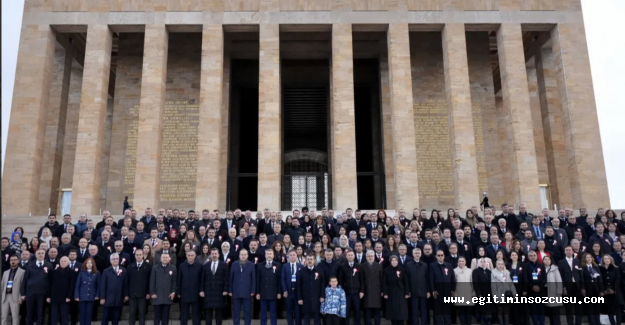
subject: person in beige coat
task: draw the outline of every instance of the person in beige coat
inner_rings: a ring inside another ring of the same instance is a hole
[[[456,286],[455,297],[464,297],[464,303],[455,303],[456,313],[460,319],[460,323],[463,325],[470,325],[472,322],[472,309],[473,303],[466,304],[467,301],[471,301],[475,294],[472,282],[472,270],[466,266],[467,262],[465,256],[460,256],[458,259],[458,267],[454,269],[456,280]]]
[[[2,294],[2,306],[1,304],[2,317],[1,321],[2,325],[6,325],[8,322],[9,310],[12,318],[12,324],[19,325],[20,315],[19,310],[22,303],[20,292],[20,290],[25,271],[19,267],[19,259],[16,254],[9,258],[10,268],[5,271],[2,276],[1,286]],[[12,281],[8,280],[12,277]],[[6,292],[10,290],[10,294]]]
[[[491,259],[490,258],[486,256],[486,251],[484,247],[479,247],[478,249],[478,253],[477,257],[472,259],[471,264],[471,269],[475,269],[481,266],[482,265],[482,261],[484,261],[487,269],[492,270],[493,266],[494,266]]]
[[[563,285],[561,275],[558,266],[554,264],[550,256],[544,256],[543,259],[543,264],[545,268],[547,277],[547,293],[548,297],[558,297],[562,296],[563,289]],[[550,324],[560,324],[560,309],[563,304],[559,303],[548,303],[545,310],[545,314],[549,316]]]
[[[511,292],[513,297],[517,294],[516,289],[513,284],[510,273],[506,268],[504,261],[500,259],[496,261],[496,267],[492,270],[491,277],[491,287],[492,295],[501,298],[502,296],[506,297],[506,292]],[[495,304],[496,312],[499,318],[499,325],[509,325],[510,305],[506,303],[498,303],[500,304]]]

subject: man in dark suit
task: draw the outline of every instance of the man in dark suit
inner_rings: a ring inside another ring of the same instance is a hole
[[[297,274],[304,266],[297,262],[297,254],[295,250],[291,250],[288,255],[288,263],[284,264],[281,273],[281,285],[283,292],[284,299],[286,300],[286,316],[288,325],[301,325],[300,308],[297,302]]]
[[[309,325],[312,317],[314,320],[314,325],[320,325],[320,311],[321,303],[325,298],[325,289],[327,282],[323,277],[323,272],[319,269],[315,267],[315,259],[313,255],[308,255],[306,258],[306,267],[302,268],[297,274],[297,294],[298,304],[302,307],[302,311],[304,315],[304,325]]]
[[[230,228],[235,228],[235,230],[239,229],[237,227],[236,221],[233,218],[233,213],[230,211],[228,211],[226,217],[226,219],[224,219],[220,226],[221,228],[224,232],[228,232]]]
[[[39,249],[35,253],[36,259],[34,262],[27,265],[20,291],[21,291],[21,299],[26,301],[27,307],[27,319],[26,323],[30,325],[33,324],[35,314],[37,318],[37,325],[43,325],[43,316],[44,303],[50,284],[53,267],[51,263],[45,262],[45,250]]]
[[[545,228],[540,225],[540,221],[539,216],[535,215],[532,220],[532,224],[529,228],[532,233],[533,237],[533,239],[537,241],[544,238],[544,234]]]
[[[375,258],[375,262],[378,263],[384,268],[389,265],[389,258],[385,252],[383,250],[383,244],[379,242],[375,244],[374,248]]]
[[[525,286],[523,294],[529,297],[544,297],[546,293],[546,289],[545,285],[547,281],[547,277],[544,266],[537,261],[537,253],[531,250],[528,254],[527,272],[523,272],[525,279]],[[532,320],[534,324],[544,324],[544,304],[530,304],[530,307]]]
[[[136,240],[136,234],[134,230],[129,230],[128,233],[128,237],[124,240],[123,241],[123,251],[130,256],[130,263],[136,262],[135,261],[135,252],[142,249],[142,245],[143,241],[140,241]]]
[[[439,250],[435,253],[436,261],[429,266],[429,287],[431,288],[434,301],[434,313],[437,324],[450,325],[451,323],[451,313],[450,304],[444,303],[444,297],[451,297],[455,291],[456,283],[454,272],[450,264],[444,262],[445,254],[443,250]]]
[[[104,309],[102,319],[102,324],[108,324],[109,319],[111,320],[113,325],[117,325],[120,318],[123,304],[128,300],[128,275],[126,269],[119,265],[120,259],[119,255],[116,253],[112,253],[109,258],[111,266],[102,272],[100,284],[100,304],[104,306]]]
[[[120,260],[119,264],[126,269],[129,264],[130,266],[131,260],[130,255],[126,253],[123,251],[124,247],[122,240],[116,240],[114,244],[115,254],[116,252],[119,256]]]
[[[145,209],[145,215],[139,220],[144,223],[146,231],[147,230],[151,230],[152,228],[156,228],[156,224],[157,220],[155,216],[153,215],[152,214],[152,209],[148,207],[148,208]]]
[[[591,247],[595,243],[599,243],[601,247],[601,252],[605,254],[611,253],[613,249],[612,250],[613,238],[608,235],[604,233],[606,227],[602,222],[597,222],[595,225],[596,230],[595,234],[590,237],[588,242]]]
[[[73,278],[72,283],[75,284],[79,273],[82,265],[83,264],[77,261],[77,249],[73,249],[68,252],[69,263],[69,267],[73,272]],[[78,308],[79,310],[78,303],[72,298],[69,303],[70,321],[70,325],[76,325],[78,322]]]
[[[349,325],[350,310],[353,310],[354,314],[354,325],[360,325],[360,300],[364,295],[365,281],[361,266],[355,262],[355,255],[353,251],[349,250],[346,254],[347,261],[340,266],[338,270],[338,279],[339,283],[345,292],[346,298],[346,325]]]
[[[563,284],[563,290],[562,295],[565,297],[574,297],[581,298],[582,280],[582,269],[580,260],[574,257],[574,253],[571,246],[567,246],[565,249],[565,258],[558,262],[558,268],[560,272]],[[568,325],[580,325],[582,321],[582,305],[569,304],[565,304],[566,316]]]
[[[177,282],[177,268],[170,263],[171,259],[169,253],[162,253],[160,257],[160,262],[152,267],[149,290],[152,300],[152,304],[154,308],[154,324],[167,324],[169,320],[169,311],[175,297]]]
[[[377,219],[375,219],[366,225],[367,236],[370,237],[371,237],[372,233],[371,235],[373,229],[377,229]]]
[[[422,254],[420,248],[415,248],[413,251],[413,259],[409,261],[406,267],[411,295],[411,305],[412,309],[411,316],[411,325],[417,325],[420,318],[422,324],[429,324],[428,298],[430,297],[428,269],[428,265],[420,260]]]
[[[497,235],[491,235],[490,239],[490,243],[489,245],[485,247],[487,257],[489,257],[492,261],[496,261],[496,258],[495,258],[497,251],[502,250],[504,248],[500,245],[499,240],[499,236]]]
[[[407,265],[413,258],[407,254],[408,252],[407,246],[404,244],[400,244],[398,248],[399,253],[398,257],[399,263],[404,269]]]
[[[324,252],[324,259],[317,264],[317,268],[323,272],[323,276],[326,283],[324,284],[328,285],[330,277],[336,277],[338,272],[339,262],[333,259],[334,253],[331,249],[327,248]]]
[[[149,287],[152,265],[144,261],[144,255],[142,249],[137,249],[134,254],[135,258],[135,262],[131,263],[127,269],[129,282],[129,325],[135,325],[136,314],[139,318],[139,325],[144,325],[147,307],[147,299],[149,299]]]
[[[245,325],[251,325],[251,298],[254,297],[256,289],[256,282],[255,265],[247,260],[248,256],[247,250],[241,249],[239,253],[239,260],[234,262],[230,271],[230,285],[229,294],[232,298],[233,302],[233,315],[240,315],[241,306],[243,306],[245,316]],[[233,317],[233,325],[240,325],[240,317]]]
[[[456,237],[455,241],[458,245],[458,255],[460,256],[464,256],[468,262],[472,260],[472,247],[470,242],[466,237],[465,239],[464,231],[461,229],[457,229],[455,232]]]
[[[283,241],[285,235],[281,234],[282,228],[281,230],[282,226],[280,223],[275,223],[273,229],[273,234],[269,236],[267,240],[269,245],[271,245],[276,241]]]
[[[88,243],[87,239],[83,238],[81,238],[78,245],[77,252],[77,261],[81,263],[88,257],[89,257]]]
[[[213,314],[216,321],[216,325],[222,325],[222,310],[224,306],[225,297],[229,290],[229,272],[227,264],[219,259],[219,249],[215,248],[211,248],[211,260],[205,263],[203,267],[200,283],[200,297],[204,298],[203,307],[205,311],[206,319],[206,325],[212,325]]]
[[[282,293],[280,277],[281,271],[281,264],[273,260],[274,256],[273,250],[265,250],[265,262],[256,265],[256,299],[260,301],[260,325],[267,325],[267,308],[269,305],[271,324],[273,325],[277,325],[277,299],[280,299]]]
[[[196,254],[194,250],[189,250],[186,254],[186,261],[181,264],[178,270],[178,274],[177,295],[180,300],[181,316],[181,324],[186,325],[188,319],[189,307],[192,307],[192,311],[193,325],[200,325],[200,304],[199,293],[201,289],[198,285],[200,282],[201,275],[203,268],[201,263],[196,260]]]

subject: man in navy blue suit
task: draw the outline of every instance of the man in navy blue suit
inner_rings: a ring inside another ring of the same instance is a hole
[[[453,269],[449,263],[444,262],[445,256],[444,251],[440,250],[436,252],[436,262],[430,264],[429,269],[429,273],[430,289],[431,289],[434,302],[434,306],[435,324],[451,325],[451,313],[450,304],[446,304],[444,301],[444,297],[451,297],[454,293],[456,285],[456,281]]]
[[[300,308],[297,302],[297,274],[303,266],[303,265],[297,262],[297,254],[295,250],[291,250],[288,255],[288,263],[283,265],[281,273],[281,284],[283,291],[283,295],[286,301],[286,313],[288,325],[301,325]]]
[[[233,325],[240,325],[240,315],[241,305],[244,309],[245,319],[245,325],[251,325],[251,298],[255,295],[256,285],[256,280],[255,267],[254,263],[247,261],[248,253],[246,249],[241,249],[239,253],[239,260],[233,263],[230,272],[230,287],[229,294],[232,298],[233,304]]]

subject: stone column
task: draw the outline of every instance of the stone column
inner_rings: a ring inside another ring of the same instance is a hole
[[[388,54],[384,53],[380,60],[380,84],[382,123],[384,158],[384,167],[387,209],[395,209],[395,205],[396,201],[395,194],[393,156],[392,128],[391,113],[389,75]]]
[[[47,124],[44,139],[44,151],[42,161],[40,187],[39,191],[40,205],[39,209],[31,212],[41,215],[47,214],[49,207],[52,213],[61,212],[56,210],[58,208],[61,168],[64,144],[67,110],[71,75],[73,58],[73,50],[60,48],[55,51],[54,68],[51,85],[46,121]]]
[[[76,155],[74,167],[71,212],[75,214],[85,213],[94,215],[99,213],[100,203],[100,192],[101,174],[105,137],[105,120],[107,108],[112,40],[112,33],[107,25],[89,25],[88,29],[84,65],[76,148]]]
[[[563,118],[562,122],[568,162],[572,200],[575,208],[586,207],[591,211],[601,207],[609,207],[610,202],[608,193],[606,173],[597,114],[584,25],[580,24],[559,24],[551,30],[552,47],[555,61],[555,69]]]
[[[357,189],[356,158],[355,122],[354,107],[354,86],[352,32],[351,24],[333,24],[332,30],[331,104],[331,113],[330,117],[331,139],[332,200],[332,208],[342,210],[350,207],[358,206]]]
[[[473,116],[468,66],[466,41],[464,24],[446,24],[442,34],[446,97],[450,118],[450,140],[452,153],[455,202],[456,208],[465,211],[480,202],[475,140],[475,132],[473,124]]]
[[[508,145],[514,149],[510,158],[511,181],[513,185],[513,195],[515,202],[507,202],[511,204],[526,203],[528,208],[537,210],[541,208],[536,155],[534,141],[533,124],[530,107],[527,77],[522,36],[521,25],[514,23],[503,23],[497,31],[497,42],[501,76],[501,80],[504,112],[509,112],[510,117],[511,141]]]
[[[279,24],[261,24],[259,38],[260,47],[259,56],[259,128],[258,141],[259,145],[258,160],[258,210],[268,208],[275,211],[281,209],[281,159],[282,153],[281,130],[281,100],[280,53]]]
[[[141,80],[141,94],[139,110],[137,149],[135,173],[135,185],[133,204],[134,209],[141,211],[148,207],[155,209],[160,202],[161,156],[161,148],[163,128],[163,120],[166,88],[168,41],[168,32],[165,25],[161,24],[145,25],[145,36],[143,56],[143,66]]]
[[[548,171],[553,203],[557,203],[559,207],[572,206],[572,201],[566,148],[562,120],[562,109],[559,96],[556,72],[554,62],[554,55],[551,48],[546,49],[542,49],[535,57],[536,70],[543,128],[545,140],[545,147],[547,154],[547,161]]]
[[[55,49],[55,35],[49,25],[24,25],[21,30],[18,61],[17,62],[10,120],[6,149],[5,173],[2,178],[2,213],[6,215],[25,215],[37,212],[39,203],[39,182],[41,178],[41,172],[44,138],[46,127],[46,116],[49,99],[50,87]]]
[[[196,196],[196,208],[200,211],[205,208],[212,209],[217,209],[220,205],[219,199],[220,195],[221,154],[222,136],[227,137],[227,133],[222,135],[222,110],[224,55],[224,39],[222,24],[208,24],[203,26],[202,43],[202,50],[199,117],[198,140]]]
[[[410,45],[408,24],[389,24],[387,36],[388,48],[389,81],[390,91],[391,117],[393,145],[393,165],[395,172],[395,193],[396,201],[394,205],[396,210],[403,208],[408,210],[419,206],[419,199],[416,156],[415,132],[410,53]]]

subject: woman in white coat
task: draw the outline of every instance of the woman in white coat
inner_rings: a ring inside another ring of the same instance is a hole
[[[557,265],[553,264],[552,258],[548,256],[543,256],[543,265],[544,265],[547,277],[547,293],[548,297],[561,297],[563,290],[562,278]],[[564,305],[561,303],[557,303],[548,303],[545,309],[545,313],[549,316],[550,324],[559,325],[561,324],[560,319],[560,308]]]
[[[511,295],[512,298],[517,294],[516,289],[512,282],[510,272],[506,269],[504,261],[501,259],[496,261],[496,267],[492,270],[491,277],[491,289],[493,296],[502,297],[502,296],[507,297]],[[497,313],[500,325],[509,325],[510,305],[506,303],[495,304],[496,315]]]
[[[466,266],[467,262],[465,256],[460,256],[458,259],[458,266],[454,270],[456,281],[456,286],[455,297],[464,297],[464,303],[455,303],[456,313],[460,319],[460,324],[465,325],[470,325],[472,322],[472,309],[473,303],[467,304],[466,301],[471,301],[475,294],[472,282],[472,270]]]

